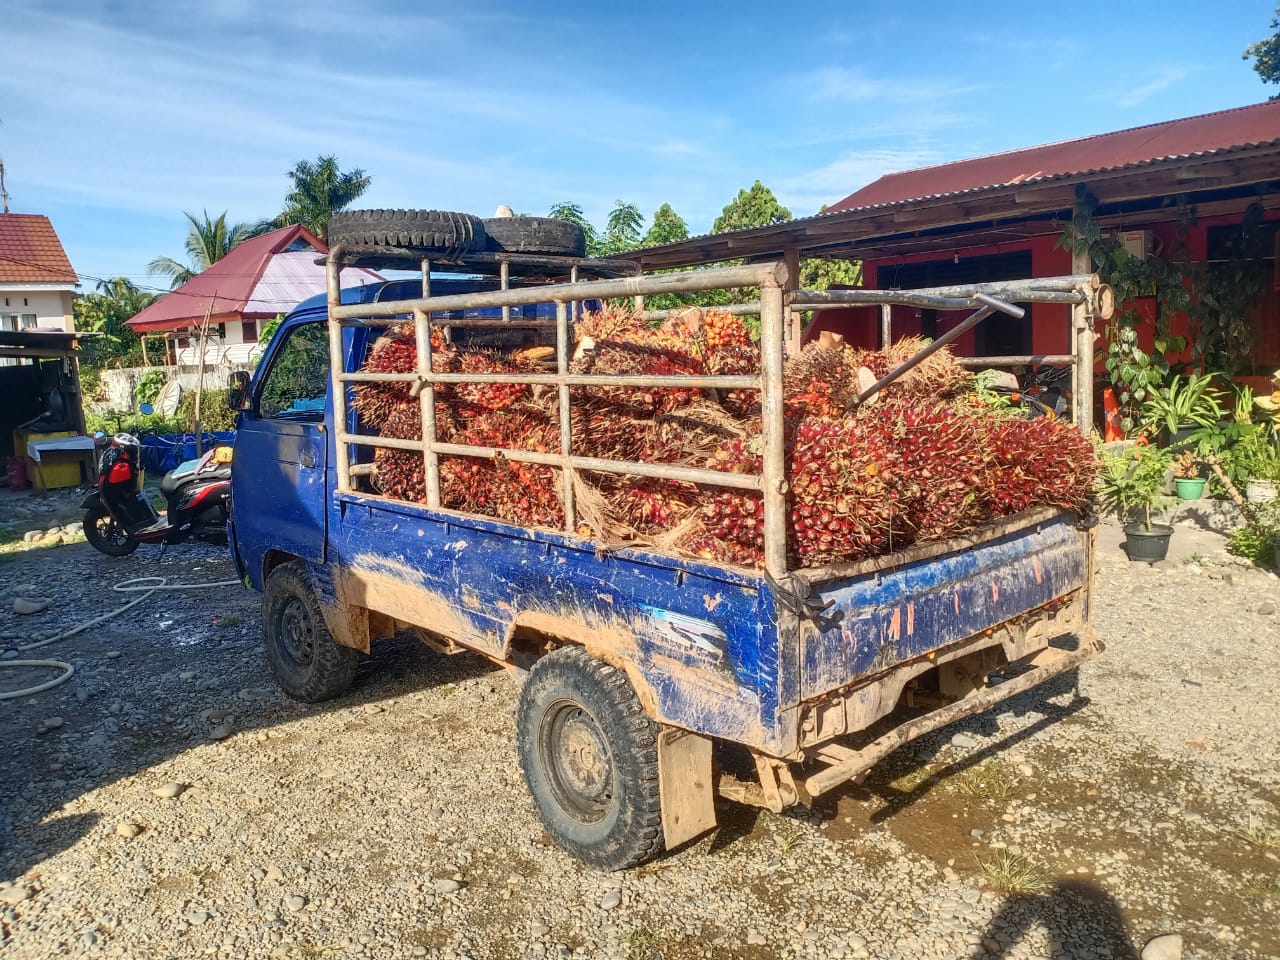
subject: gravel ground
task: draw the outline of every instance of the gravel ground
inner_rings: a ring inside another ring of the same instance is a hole
[[[858,786],[784,817],[726,804],[720,831],[638,870],[608,876],[586,869],[551,844],[532,810],[516,763],[512,731],[517,679],[467,654],[446,658],[399,637],[377,648],[347,699],[309,708],[277,693],[261,650],[258,597],[239,588],[163,593],[85,633],[25,655],[66,659],[77,667],[72,681],[44,694],[0,703],[0,954],[13,959],[56,956],[175,957],[697,958],[1126,958],[1158,934],[1182,934],[1188,959],[1280,957],[1280,661],[1276,577],[1235,563],[1214,534],[1182,528],[1164,568],[1129,564],[1117,547],[1119,531],[1103,526],[1100,539],[1096,625],[1109,649],[1079,673],[900,751]],[[232,576],[222,550],[187,545],[110,561],[61,526],[56,545],[11,543],[0,557],[0,651],[53,633],[118,606],[115,582],[145,575],[192,583]],[[48,530],[69,519],[65,500],[17,525]],[[50,674],[0,669],[0,691]],[[18,598],[53,601],[42,613],[11,613]]]

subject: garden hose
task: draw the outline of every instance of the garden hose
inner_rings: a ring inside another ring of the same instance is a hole
[[[24,652],[42,647],[73,636],[89,628],[113,618],[148,599],[158,591],[167,590],[191,590],[242,585],[239,580],[228,580],[205,583],[192,583],[170,584],[165,577],[152,576],[129,579],[116,584],[111,588],[117,592],[142,594],[120,607],[81,623],[50,638],[17,646],[17,652]],[[32,686],[6,692],[0,692],[0,700],[8,700],[36,694],[53,688],[67,681],[74,673],[74,666],[64,661],[56,660],[12,660],[0,662],[0,668],[14,668],[59,669],[64,671],[54,678]]]

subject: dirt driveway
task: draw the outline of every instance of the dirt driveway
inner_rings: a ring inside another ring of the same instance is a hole
[[[1103,529],[1096,624],[1109,650],[1079,673],[899,752],[862,786],[840,790],[812,810],[781,816],[726,805],[721,830],[644,868],[611,876],[588,871],[549,843],[526,797],[511,736],[517,680],[468,655],[444,658],[402,638],[376,649],[351,696],[317,708],[293,704],[275,690],[261,648],[257,596],[237,588],[162,592],[99,627],[31,653],[74,663],[73,680],[43,694],[0,702],[0,953],[15,960],[63,955],[167,957],[711,958],[1123,958],[1156,934],[1182,933],[1188,957],[1280,957],[1280,652],[1275,576],[1234,564],[1214,535],[1182,530],[1166,569],[1129,564]],[[172,583],[222,580],[233,572],[213,548],[180,548],[111,561],[81,542],[0,554],[0,651],[58,632],[128,600],[110,587],[131,577],[164,576]],[[53,675],[48,671],[0,670],[0,691]],[[11,613],[18,597],[52,603],[38,614]]]

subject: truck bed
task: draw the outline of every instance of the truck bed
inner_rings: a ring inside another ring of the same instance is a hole
[[[956,541],[805,575],[813,606],[830,605],[789,631],[777,625],[798,621],[780,615],[777,595],[761,573],[630,549],[600,553],[588,542],[551,531],[535,530],[371,496],[337,494],[331,513],[331,565],[342,601],[426,629],[502,662],[520,664],[522,648],[547,635],[572,640],[626,672],[654,717],[663,723],[736,742],[776,756],[794,755],[800,744],[796,709],[803,703],[857,687],[860,681],[984,636],[999,646],[996,629],[1071,595],[1082,595],[1088,579],[1088,534],[1077,529],[1071,516],[1044,509],[1009,519]]]

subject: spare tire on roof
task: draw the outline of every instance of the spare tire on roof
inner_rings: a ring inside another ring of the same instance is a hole
[[[584,231],[579,225],[566,221],[549,218],[515,216],[490,218],[483,221],[484,227],[489,239],[489,249],[492,251],[584,257],[586,250],[586,240]]]
[[[332,215],[326,234],[330,245],[338,243],[371,246],[386,246],[418,249],[454,256],[486,249],[487,235],[481,220],[469,214],[435,210],[370,209],[338,212]]]

